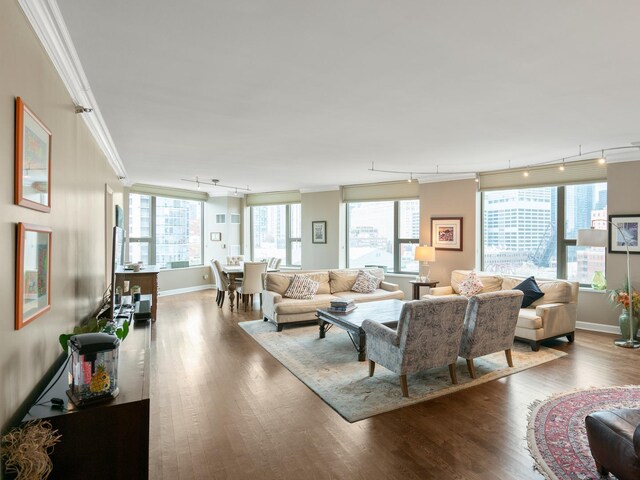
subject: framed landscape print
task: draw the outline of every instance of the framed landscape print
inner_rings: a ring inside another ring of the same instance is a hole
[[[631,214],[629,215],[609,215],[608,218],[611,225],[609,227],[609,234],[608,249],[609,253],[626,253],[627,243],[630,253],[640,254],[639,235],[640,214]]]
[[[327,243],[326,230],[326,221],[312,221],[312,243],[316,243],[320,244]]]
[[[461,217],[437,218],[431,217],[432,246],[436,248],[436,250],[442,250],[463,251],[463,218]]]
[[[52,232],[50,228],[31,224],[19,223],[17,227],[16,283],[15,329],[18,330],[51,309],[50,288],[51,242]]]
[[[51,133],[47,128],[18,96],[16,100],[15,145],[15,204],[45,212],[49,212],[51,208]]]

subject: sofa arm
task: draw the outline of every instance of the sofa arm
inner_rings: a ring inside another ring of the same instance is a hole
[[[379,286],[379,288],[388,291],[396,291],[400,289],[399,285],[397,284],[392,283],[384,281],[382,281]]]
[[[432,296],[445,295],[453,295],[456,293],[455,292],[451,286],[444,286],[442,287],[434,287],[430,288],[430,293],[428,294]]]
[[[573,303],[551,303],[549,304],[539,305],[535,307],[536,315],[542,319],[542,323],[545,333],[545,337],[550,337],[556,335],[560,335],[574,331],[577,318],[577,304]]]
[[[399,345],[399,338],[395,329],[392,329],[387,326],[372,320],[366,319],[362,323],[362,328],[368,336],[376,337],[377,339],[389,344],[397,346]]]
[[[275,316],[275,305],[282,301],[282,295],[272,291],[266,290],[262,290],[262,302],[263,316],[273,321],[276,321]]]

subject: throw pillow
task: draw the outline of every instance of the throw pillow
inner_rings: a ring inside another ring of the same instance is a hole
[[[319,287],[319,282],[313,280],[306,275],[295,274],[294,277],[284,295],[286,297],[296,299],[312,299],[316,293]]]
[[[540,289],[538,285],[533,276],[531,276],[523,281],[512,289],[523,291],[524,295],[522,302],[522,308],[526,308],[532,304],[535,301],[545,295]]]
[[[357,275],[356,280],[351,290],[360,293],[371,293],[375,291],[378,287],[380,281],[377,277],[366,271],[360,270]]]
[[[459,285],[460,294],[466,297],[470,297],[479,293],[482,291],[484,285],[483,284],[478,277],[477,273],[475,271],[471,271],[463,281]]]

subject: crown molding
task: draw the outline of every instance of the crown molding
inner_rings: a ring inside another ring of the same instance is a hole
[[[82,117],[98,145],[105,155],[110,165],[123,184],[127,185],[127,174],[105,122],[101,114],[95,98],[92,92],[58,5],[55,0],[17,0],[62,80],[75,106],[80,105],[94,110],[89,113],[80,113]]]

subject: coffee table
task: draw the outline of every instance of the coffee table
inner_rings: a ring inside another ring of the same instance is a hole
[[[318,319],[319,329],[319,338],[325,338],[325,332],[335,325],[347,331],[354,346],[358,354],[358,361],[364,361],[366,353],[366,335],[361,326],[363,321],[367,319],[373,320],[395,329],[397,326],[401,311],[405,302],[397,299],[358,303],[357,308],[347,313],[339,313],[330,311],[327,309],[317,309],[316,314]]]

